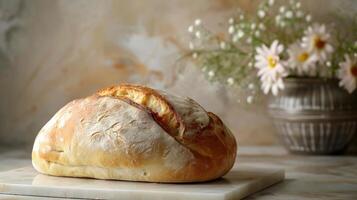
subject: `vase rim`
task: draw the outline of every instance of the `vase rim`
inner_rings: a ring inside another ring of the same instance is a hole
[[[339,81],[338,80],[337,78],[331,78],[315,77],[288,77],[284,79],[288,82],[298,82],[311,83],[332,82],[334,83]]]

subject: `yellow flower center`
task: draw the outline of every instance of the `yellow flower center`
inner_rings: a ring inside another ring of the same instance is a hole
[[[277,59],[272,56],[268,56],[267,59],[269,68],[273,69],[273,67],[274,69],[277,64]]]
[[[320,50],[324,48],[326,44],[326,41],[322,40],[320,37],[316,36],[314,39],[314,46],[318,49]]]
[[[306,52],[302,52],[304,53],[299,54],[297,58],[299,60],[297,61],[304,62],[309,58],[309,54]]]
[[[356,64],[352,66],[350,70],[352,75],[356,78],[357,78],[357,64]]]

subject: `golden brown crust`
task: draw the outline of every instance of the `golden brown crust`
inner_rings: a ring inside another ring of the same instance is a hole
[[[60,176],[90,177],[94,178],[157,182],[195,182],[211,180],[222,176],[230,170],[234,163],[237,149],[235,138],[218,117],[212,113],[204,111],[200,106],[191,100],[178,97],[171,97],[146,87],[126,84],[101,90],[96,94],[87,98],[73,101],[60,110],[41,130],[35,141],[32,157],[34,167],[41,173]],[[180,126],[184,128],[181,137],[177,130]]]
[[[178,135],[180,130],[184,129],[183,121],[174,109],[172,105],[168,103],[166,99],[155,90],[150,88],[139,85],[127,84],[123,84],[116,86],[112,86],[108,88],[103,89],[97,92],[98,95],[101,96],[124,97],[151,110],[158,122],[168,130],[168,133],[175,137],[179,136]],[[161,109],[156,109],[150,103],[152,98],[159,102]]]

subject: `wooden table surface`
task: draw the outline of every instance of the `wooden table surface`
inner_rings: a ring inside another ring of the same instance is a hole
[[[275,185],[267,189],[247,198],[248,199],[264,199],[275,200],[298,199],[357,199],[357,156],[350,155],[328,156],[314,156],[292,155],[288,153],[281,147],[258,147],[248,146],[246,147],[240,147],[236,164],[241,165],[253,165],[258,167],[277,168],[284,168],[286,173],[286,178],[284,182]],[[8,150],[0,149],[0,171],[4,171],[20,167],[31,165],[30,154],[30,150]],[[44,198],[20,196],[0,195],[0,199],[46,199]]]

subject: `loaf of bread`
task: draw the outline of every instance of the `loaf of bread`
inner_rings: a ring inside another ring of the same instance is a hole
[[[155,182],[200,182],[216,179],[226,174],[232,167],[235,161],[237,146],[235,139],[230,131],[217,116],[210,112],[206,112],[199,104],[189,98],[172,95],[165,92],[138,85],[124,84],[104,89],[89,97],[72,101],[59,110],[41,130],[35,140],[32,153],[32,162],[35,169],[40,173],[57,176],[86,177],[101,179],[106,179]]]

